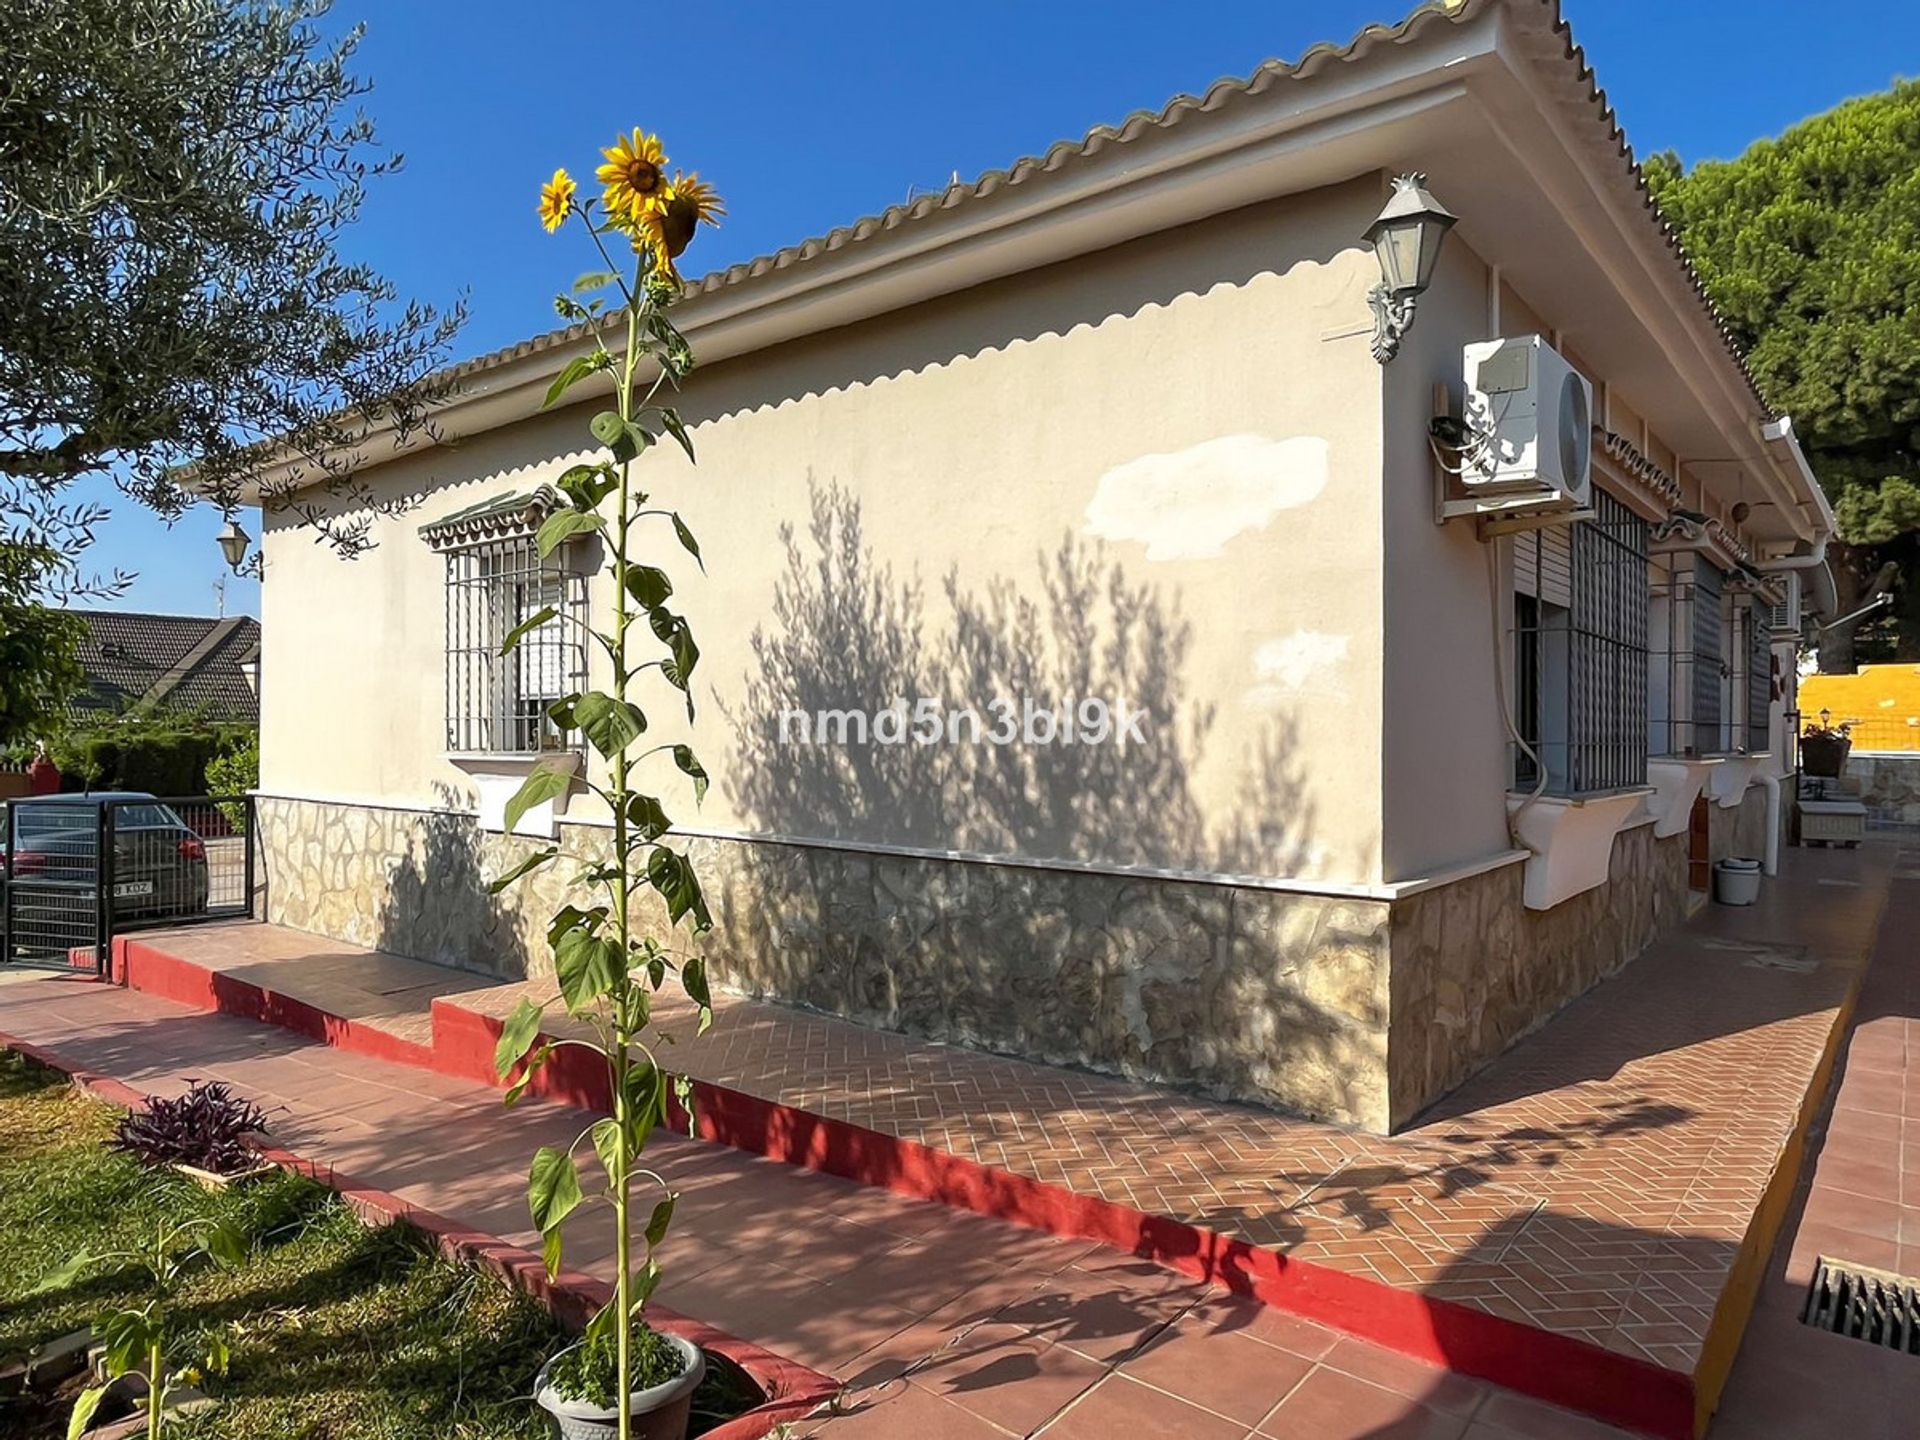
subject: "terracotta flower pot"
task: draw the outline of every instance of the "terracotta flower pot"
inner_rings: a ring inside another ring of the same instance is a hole
[[[676,1335],[662,1335],[685,1357],[685,1369],[672,1380],[631,1394],[632,1440],[685,1440],[693,1394],[705,1376],[705,1359],[698,1347]],[[561,1398],[551,1385],[550,1374],[563,1351],[544,1364],[535,1381],[535,1401],[552,1416],[562,1440],[598,1440],[618,1433],[618,1410]]]

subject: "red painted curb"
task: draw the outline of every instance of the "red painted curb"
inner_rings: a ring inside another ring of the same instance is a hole
[[[1402,1290],[1221,1234],[990,1167],[939,1150],[702,1081],[694,1082],[698,1137],[919,1199],[931,1200],[1063,1236],[1097,1241],[1415,1358],[1665,1440],[1694,1440],[1695,1390],[1692,1376],[1467,1306]],[[213,974],[129,938],[115,941],[115,979],[131,973],[136,987],[190,1004],[262,1020],[280,999],[230,975]],[[420,1058],[378,1055],[478,1083],[499,1087],[492,1060],[503,1022],[444,997],[432,1000],[433,1047],[394,1042]],[[588,1109],[608,1108],[606,1073],[589,1051],[565,1047],[556,1051],[528,1089],[531,1094]],[[328,1015],[320,1029],[299,1032],[353,1049],[372,1044],[356,1022]]]
[[[280,1147],[262,1143],[255,1147],[264,1158],[333,1190],[369,1227],[401,1222],[422,1233],[448,1259],[482,1268],[546,1307],[567,1328],[577,1330],[613,1296],[613,1286],[581,1272],[565,1269],[551,1278],[540,1255],[476,1229]],[[648,1304],[647,1323],[728,1358],[750,1374],[770,1396],[766,1402],[707,1433],[706,1440],[766,1440],[782,1422],[802,1419],[840,1393],[836,1380],[698,1320],[656,1304]],[[117,1079],[75,1066],[49,1049],[0,1032],[0,1045],[68,1077],[101,1100],[131,1110],[145,1110],[147,1098]]]

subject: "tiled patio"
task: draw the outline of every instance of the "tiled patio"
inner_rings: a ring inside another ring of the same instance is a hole
[[[660,1135],[649,1154],[684,1194],[666,1250],[659,1303],[847,1381],[843,1414],[801,1422],[794,1436],[929,1440],[1113,1440],[1624,1440],[1622,1432],[1202,1286],[1129,1256],[678,1137]],[[0,1030],[54,1052],[64,1063],[120,1079],[144,1092],[176,1092],[189,1077],[225,1079],[270,1106],[274,1140],[298,1154],[472,1227],[527,1245],[523,1168],[538,1143],[567,1143],[590,1117],[541,1100],[503,1111],[496,1093],[416,1068],[340,1051],[271,1027],[73,978],[27,974],[0,983]],[[605,1221],[571,1232],[567,1263],[608,1280],[612,1242]]]
[[[1411,1129],[1391,1140],[1119,1081],[921,1042],[771,1005],[726,998],[709,1037],[682,1036],[674,1061],[700,1080],[1086,1197],[1163,1218],[1429,1299],[1449,1301],[1689,1376],[1700,1361],[1716,1308],[1870,947],[1894,862],[1891,846],[1855,852],[1794,850],[1751,910],[1710,909],[1520,1044]],[[156,939],[171,955],[359,1020],[414,1045],[431,1045],[430,998],[498,1017],[526,991],[269,927],[182,931]]]

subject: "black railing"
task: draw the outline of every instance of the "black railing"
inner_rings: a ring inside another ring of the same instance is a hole
[[[58,964],[106,970],[114,936],[134,930],[256,916],[258,878],[254,805],[249,796],[165,798],[123,794],[70,794],[21,800],[7,804],[0,861],[0,961]]]

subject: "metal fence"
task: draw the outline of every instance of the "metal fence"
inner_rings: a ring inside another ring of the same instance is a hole
[[[0,961],[88,967],[104,972],[114,936],[140,929],[255,916],[257,883],[254,809],[251,796],[166,798],[122,794],[96,795],[73,794],[13,801],[6,806],[0,867]]]

